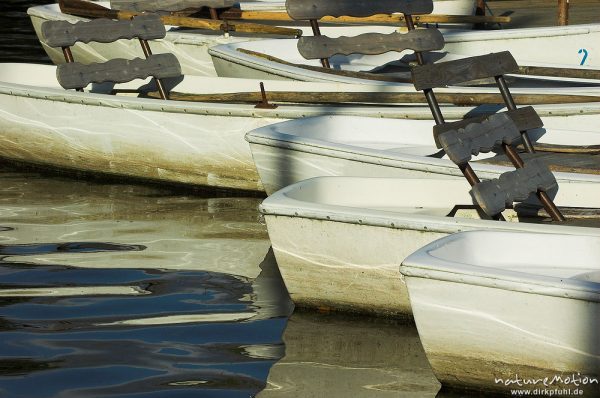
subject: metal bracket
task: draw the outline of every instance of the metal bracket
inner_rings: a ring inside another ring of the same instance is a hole
[[[274,109],[278,107],[278,105],[274,104],[270,104],[266,96],[266,93],[263,82],[260,82],[259,85],[260,85],[261,95],[261,102],[259,102],[256,106],[255,104],[255,108],[264,109]]]

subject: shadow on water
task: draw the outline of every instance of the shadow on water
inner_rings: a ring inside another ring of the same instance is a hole
[[[49,59],[39,43],[36,37],[26,12],[28,7],[36,5],[55,3],[51,0],[32,1],[30,0],[8,0],[0,2],[0,62],[21,62],[50,63]]]

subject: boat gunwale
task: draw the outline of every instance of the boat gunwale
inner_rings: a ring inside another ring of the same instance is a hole
[[[530,272],[510,270],[492,266],[479,266],[474,264],[460,263],[450,260],[444,260],[429,253],[449,243],[459,240],[468,235],[477,234],[492,234],[496,233],[529,235],[538,234],[527,231],[510,231],[472,230],[446,236],[428,244],[407,257],[400,266],[400,272],[405,279],[414,278],[429,279],[444,282],[456,283],[539,295],[596,302],[600,303],[600,283],[578,279],[535,274]],[[557,233],[544,233],[549,235],[560,236],[565,234]],[[583,235],[574,233],[569,235],[593,237],[593,235]],[[600,235],[595,236],[600,240]]]
[[[275,217],[299,218],[330,222],[335,222],[365,226],[380,227],[418,231],[422,232],[443,233],[452,234],[466,230],[488,229],[492,230],[515,231],[566,234],[564,233],[591,236],[600,236],[600,229],[591,227],[570,226],[512,222],[502,222],[490,220],[428,215],[422,213],[416,214],[404,213],[400,211],[372,209],[364,207],[318,203],[294,198],[290,194],[297,190],[302,190],[303,186],[322,181],[334,179],[343,180],[351,180],[357,177],[314,177],[287,186],[267,197],[259,206],[259,211],[264,218]],[[448,178],[443,181],[459,181],[466,184],[461,178]],[[386,180],[391,178],[379,177],[372,177],[373,180]],[[431,184],[441,180],[430,179]],[[470,197],[465,189],[465,198]],[[462,204],[473,205],[472,202]],[[358,179],[367,179],[366,176]],[[448,208],[449,213],[453,208]]]
[[[428,156],[422,156],[380,149],[376,149],[324,140],[304,137],[293,133],[289,134],[273,130],[272,125],[268,125],[249,131],[245,136],[246,141],[255,145],[261,145],[317,155],[326,157],[353,161],[385,167],[390,167],[429,173],[441,174],[456,177],[462,177],[462,174],[457,166],[449,160]],[[556,180],[593,181],[600,182],[600,175],[579,173],[555,172]],[[513,170],[513,168],[506,166],[481,163],[473,163],[478,172],[496,176],[503,172]],[[303,123],[303,119],[296,119],[278,123],[280,124],[292,125]]]

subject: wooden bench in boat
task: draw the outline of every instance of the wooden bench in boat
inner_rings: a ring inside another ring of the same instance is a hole
[[[286,9],[290,17],[295,20],[317,20],[327,16],[337,17],[341,16],[364,17],[380,14],[391,14],[399,12],[406,14],[430,14],[433,10],[433,3],[429,1],[397,0],[378,0],[374,1],[366,0],[286,0]]]
[[[500,113],[488,117],[477,123],[472,122],[461,128],[446,130],[438,135],[439,142],[450,159],[460,168],[472,187],[471,192],[474,201],[482,210],[486,214],[496,219],[503,220],[502,211],[512,206],[514,201],[523,201],[529,198],[530,194],[535,193],[541,203],[555,221],[564,221],[564,217],[549,197],[549,193],[559,187],[556,180],[547,165],[539,159],[532,159],[526,163],[512,146],[517,141],[523,138],[518,127],[507,113]],[[481,182],[476,175],[469,163],[473,154],[490,152],[499,146],[505,153],[511,164],[516,167],[515,171],[503,173],[499,178]]]
[[[503,52],[495,53],[465,58],[436,64],[422,65],[413,68],[412,74],[413,78],[413,82],[417,90],[423,90],[448,86],[491,77],[498,77],[507,74],[517,72],[520,68],[508,50]]]
[[[531,153],[521,153],[520,155],[525,162],[535,159],[542,161],[553,171],[559,172],[582,173],[600,175],[600,154],[597,152],[591,153],[566,153],[540,152]],[[479,163],[508,166],[512,164],[506,155],[502,154],[489,158],[476,161]]]
[[[558,188],[558,184],[554,176],[543,162],[534,160],[529,162],[524,166],[513,171],[504,173],[497,179],[487,180],[477,184],[471,189],[471,194],[476,203],[482,208],[485,213],[492,216],[499,214],[507,208],[512,207],[514,202],[521,202],[527,200],[532,193],[549,192]]]
[[[301,37],[298,42],[298,51],[308,59],[320,59],[323,67],[330,68],[329,57],[336,54],[349,54],[353,53],[370,54],[380,54],[390,51],[401,51],[407,48],[416,48],[422,51],[442,48],[444,44],[443,38],[437,30],[423,34],[412,34],[405,37],[398,33],[387,34],[370,33],[361,35],[351,39],[346,37],[336,38],[331,38],[321,35],[318,20],[326,16],[335,17],[345,16],[356,17],[366,17],[379,14],[403,13],[404,15],[421,14],[430,14],[433,10],[433,0],[380,0],[376,1],[356,0],[341,0],[337,1],[323,0],[286,0],[286,9],[291,19],[309,21],[313,31],[313,37]]]
[[[154,77],[162,99],[168,99],[168,94],[161,80],[165,78],[181,76],[181,67],[176,57],[171,54],[161,54],[153,55],[146,40],[162,38],[167,34],[165,28],[159,16],[155,14],[144,14],[127,21],[116,21],[105,19],[78,22],[74,24],[64,21],[47,21],[42,24],[42,34],[49,45],[62,48],[67,64],[57,65],[57,77],[60,84],[67,89],[76,89],[81,92],[89,83],[101,83],[106,82],[123,83],[139,78]],[[74,61],[69,47],[80,41],[86,42],[95,41],[104,43],[122,39],[133,39],[138,38],[146,59],[137,58],[132,60],[120,59],[115,59],[102,63],[84,65]]]

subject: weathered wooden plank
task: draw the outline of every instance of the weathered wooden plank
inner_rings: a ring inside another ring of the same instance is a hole
[[[77,42],[81,42],[88,43],[92,41],[103,43],[108,43],[113,42],[119,39],[128,39],[137,38],[148,40],[164,38],[166,34],[165,28],[159,16],[155,14],[145,14],[136,17],[130,20],[123,20],[117,21],[102,18],[89,21],[82,21],[72,24],[66,21],[47,21],[42,24],[42,33],[48,45],[52,47],[68,47],[73,45]]]
[[[430,14],[433,9],[433,4],[432,0],[327,0],[286,0],[286,10],[291,18],[297,20],[317,20],[327,16],[338,17],[342,16],[363,17],[379,14],[391,14],[395,13],[414,14]]]
[[[297,47],[301,55],[307,59],[319,59],[328,58],[334,55],[339,54],[347,55],[352,54],[365,54],[369,55],[382,54],[391,51],[395,51],[400,52],[409,49],[415,51],[428,51],[439,50],[444,47],[444,39],[442,34],[436,29],[419,29],[404,33],[394,32],[389,34],[373,33],[367,33],[352,37],[343,36],[335,38],[331,38],[327,36],[318,36],[302,37],[298,40]]]
[[[534,159],[538,159],[544,162],[553,171],[559,172],[580,173],[600,175],[600,155],[593,154],[565,153],[539,152],[534,153],[520,153],[521,158],[527,163]],[[505,154],[489,158],[476,161],[482,163],[507,166],[512,167],[512,164]]]
[[[155,54],[146,59],[136,58],[131,60],[121,59],[115,59],[102,63],[93,63],[88,65],[84,65],[76,62],[72,63],[62,64],[57,66],[57,78],[62,87],[68,89],[81,88],[86,86],[91,83],[113,82],[118,83],[127,82],[139,78],[145,78],[149,76],[160,78],[176,77],[181,75],[181,67],[176,57],[172,54]]]
[[[557,181],[552,173],[544,163],[538,160],[529,161],[523,168],[504,173],[497,179],[487,180],[477,184],[471,189],[470,193],[475,201],[482,209],[487,214],[491,216],[498,214],[507,208],[512,206],[514,202],[518,202],[526,200],[531,194],[537,192],[538,190],[547,192],[558,187]]]
[[[456,60],[414,67],[412,71],[413,82],[417,90],[431,89],[437,87],[444,87],[474,80],[498,76],[509,73],[517,73],[519,68],[513,56],[507,51],[495,53]]]
[[[267,86],[267,96],[270,101],[284,103],[340,104],[347,103],[380,104],[423,104],[427,103],[425,96],[421,93],[417,92],[402,93],[386,92],[307,92],[281,91],[269,91]],[[172,92],[169,97],[173,100],[203,102],[252,103],[260,102],[262,97],[259,91],[253,92],[240,92],[209,94],[183,93]],[[501,104],[503,100],[501,94],[441,93],[436,96],[439,103],[473,106],[483,104]],[[524,94],[522,98],[520,93],[515,96],[516,103],[547,103],[548,97],[543,94]],[[562,102],[576,101],[581,102],[579,97],[563,96]],[[473,118],[470,123],[483,121],[486,117]],[[600,101],[600,97],[590,97],[595,99]],[[548,103],[557,103],[556,99]],[[524,126],[517,121],[517,125]]]
[[[580,146],[566,145],[553,144],[543,143],[534,143],[534,149],[538,152],[549,152],[569,154],[600,154],[600,145],[584,145]],[[517,148],[522,149],[520,144]]]
[[[549,67],[527,66],[520,65],[518,74],[528,75],[549,76],[565,78],[592,79],[600,79],[600,70],[596,69],[576,68],[563,68]]]
[[[233,6],[238,2],[235,0],[111,0],[110,2],[111,8],[118,10],[123,10],[140,12],[144,11],[148,12],[156,12],[160,11],[171,12],[179,11],[189,9],[199,9],[203,7],[218,8],[228,8]]]
[[[520,131],[510,117],[504,113],[499,113],[490,116],[481,122],[477,123],[471,123],[464,127],[456,130],[448,130],[438,136],[438,139],[442,147],[448,156],[455,164],[460,165],[465,164],[470,161],[473,155],[490,152],[501,144],[506,144],[511,145],[521,138]]]
[[[543,127],[543,122],[533,107],[529,106],[511,110],[502,113],[509,116],[520,131],[526,131],[532,129]],[[468,125],[474,123],[481,123],[490,117],[490,115],[487,116],[480,116],[466,119],[454,122],[450,122],[434,126],[433,133],[436,144],[438,148],[442,148],[437,137],[447,131],[463,129]],[[553,102],[558,103],[562,102],[560,98],[556,98],[552,95]],[[536,98],[530,97],[531,101]],[[535,102],[527,102],[531,104]]]

